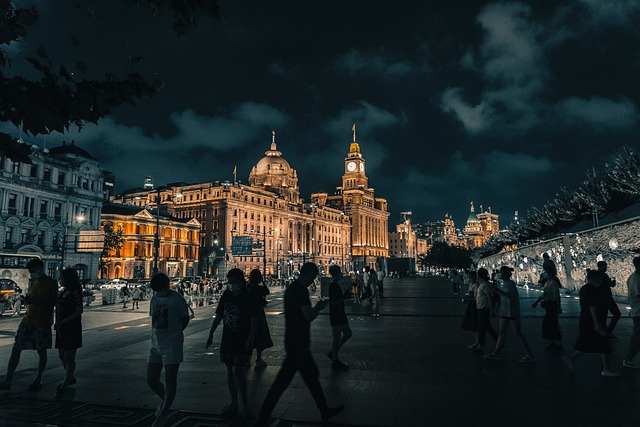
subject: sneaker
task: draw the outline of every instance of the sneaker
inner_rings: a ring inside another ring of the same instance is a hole
[[[573,361],[570,356],[564,356],[563,358],[562,356],[562,361],[571,372],[574,372],[574,365]]]
[[[349,366],[339,360],[334,360],[332,363],[332,367],[333,369],[348,370],[349,368]]]
[[[611,371],[613,370],[606,369],[601,372],[601,375],[607,377],[620,377],[621,375],[621,373],[616,371]]]
[[[636,369],[640,369],[640,365],[630,361],[628,363],[625,359],[624,361],[623,359],[622,366],[626,368]]]
[[[494,352],[492,352],[485,355],[484,354],[484,359],[491,360],[501,360],[501,357]]]
[[[525,355],[519,359],[518,362],[522,363],[526,363],[533,362],[536,360],[534,358],[528,355]]]
[[[468,347],[469,350],[474,350],[472,349],[478,348],[478,344],[476,343],[473,344],[469,346]]]
[[[267,362],[262,359],[257,359],[259,360],[256,360],[255,366],[261,368],[267,367]]]
[[[338,414],[344,410],[344,405],[340,405],[337,407],[327,407],[325,410],[321,411],[322,422],[326,422],[327,421],[334,416]]]

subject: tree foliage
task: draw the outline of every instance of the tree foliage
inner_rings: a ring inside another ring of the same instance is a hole
[[[450,268],[468,268],[471,263],[471,251],[466,249],[455,246],[451,246],[444,242],[434,242],[427,254],[418,262],[422,262],[426,265],[431,265]]]
[[[68,64],[55,63],[50,57],[44,44],[40,44],[34,53],[26,55],[26,60],[36,72],[37,78],[29,79],[21,75],[8,76],[3,69],[11,63],[5,49],[10,44],[28,36],[28,29],[38,20],[38,11],[35,7],[25,8],[15,7],[11,0],[0,0],[0,121],[13,123],[30,136],[46,134],[56,131],[63,133],[75,125],[80,129],[87,123],[97,123],[99,119],[108,115],[117,107],[126,104],[134,105],[139,98],[152,97],[163,85],[156,76],[144,77],[137,73],[128,72],[118,75],[106,70],[101,79],[89,79],[68,71]],[[126,0],[133,5],[149,8],[155,15],[161,10],[168,10],[174,13],[173,31],[179,36],[183,35],[189,26],[195,25],[197,16],[203,11],[216,18],[221,15],[218,0]],[[25,158],[24,148],[17,147],[9,134],[0,133],[0,155],[21,161]],[[76,63],[72,68],[81,71],[86,71],[86,64]]]
[[[525,242],[569,229],[582,221],[591,221],[593,217],[604,218],[609,215],[617,219],[618,212],[640,201],[640,155],[629,148],[623,148],[620,152],[616,153],[612,163],[605,164],[604,171],[598,173],[594,167],[588,171],[582,184],[573,192],[562,187],[555,196],[541,207],[533,207],[529,209],[524,220],[518,223],[513,223],[499,234],[491,237],[475,254],[481,258],[498,252],[506,246]]]

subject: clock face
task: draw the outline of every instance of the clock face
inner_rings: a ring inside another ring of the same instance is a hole
[[[356,163],[354,162],[349,162],[347,165],[347,170],[351,172],[352,172],[356,170]]]
[[[364,163],[360,163],[360,171],[363,172],[364,172],[365,168]]]

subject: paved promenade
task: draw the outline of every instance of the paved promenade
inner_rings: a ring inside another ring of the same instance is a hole
[[[351,365],[349,372],[332,372],[330,361],[325,355],[330,345],[330,329],[326,312],[312,323],[312,349],[321,373],[321,381],[331,406],[344,403],[345,411],[331,420],[337,426],[640,426],[640,372],[625,369],[621,378],[605,378],[600,375],[601,365],[598,355],[586,355],[577,361],[575,375],[570,373],[561,362],[562,352],[546,350],[539,330],[543,309],[531,309],[531,304],[541,293],[533,290],[520,290],[523,310],[523,330],[533,350],[536,361],[527,365],[516,362],[523,352],[515,336],[510,335],[501,361],[486,360],[466,349],[474,341],[471,333],[461,330],[459,326],[465,306],[460,297],[452,294],[450,283],[444,278],[418,278],[391,281],[385,280],[385,297],[377,307],[363,307],[348,302],[347,310],[354,334],[341,353],[341,359]],[[72,393],[55,399],[55,387],[62,379],[62,370],[55,354],[51,351],[43,389],[38,392],[25,391],[34,376],[36,361],[35,352],[25,352],[11,391],[0,393],[0,426],[57,425],[71,426],[150,425],[157,400],[146,386],[145,371],[149,334],[148,301],[137,311],[123,311],[120,306],[100,306],[89,308],[84,315],[85,347],[78,351],[78,383]],[[249,426],[250,420],[223,420],[217,415],[229,401],[225,368],[219,361],[218,347],[207,353],[204,347],[214,307],[196,309],[196,317],[186,330],[185,360],[180,369],[178,394],[170,420],[172,426]],[[256,413],[283,360],[283,316],[282,291],[276,290],[266,309],[275,347],[263,353],[269,365],[266,369],[249,368],[250,399]],[[320,425],[320,415],[300,377],[296,376],[273,413],[273,427]],[[579,307],[575,295],[564,297],[561,322],[565,352],[571,351],[577,332]],[[625,304],[619,304],[623,315],[615,334],[621,338],[613,343],[612,367],[619,370],[632,326]],[[0,324],[0,370],[3,376],[18,319],[2,318]],[[219,344],[219,330],[213,340]]]

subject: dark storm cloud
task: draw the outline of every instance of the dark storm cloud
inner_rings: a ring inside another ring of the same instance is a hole
[[[303,197],[339,186],[354,122],[372,187],[389,201],[392,228],[399,211],[413,211],[415,220],[441,219],[448,212],[463,227],[470,201],[489,206],[508,223],[515,209],[524,212],[532,205],[541,205],[561,187],[576,187],[588,168],[601,166],[622,144],[637,144],[640,84],[635,77],[640,71],[640,3],[634,0],[577,0],[560,2],[528,1],[397,2],[365,1],[312,3],[295,1],[222,3],[226,19],[219,23],[204,19],[181,40],[170,33],[168,16],[152,17],[145,10],[120,2],[41,2],[42,18],[32,33],[36,38],[9,47],[15,54],[17,67],[23,52],[43,42],[57,60],[85,58],[91,73],[119,70],[158,74],[167,86],[153,99],[140,101],[136,107],[123,107],[97,126],[88,126],[81,132],[47,137],[47,144],[73,139],[101,160],[103,167],[116,173],[118,189],[140,185],[148,173],[160,184],[173,181],[194,182],[230,178],[235,164],[241,181],[269,147],[273,128],[279,149],[298,173]],[[143,56],[143,62],[132,68],[127,62],[128,54]],[[72,34],[79,38],[77,48],[70,43]]]
[[[339,56],[335,65],[336,70],[348,72],[352,77],[364,75],[374,76],[391,82],[400,83],[403,78],[427,72],[428,68],[424,62],[420,63],[415,63],[409,59],[397,54],[384,49],[380,49],[373,51],[363,51],[354,49]]]

